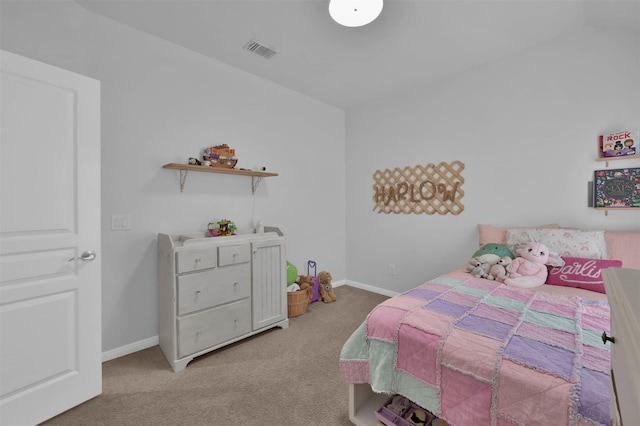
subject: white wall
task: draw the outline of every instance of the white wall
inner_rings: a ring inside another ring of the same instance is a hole
[[[202,229],[209,220],[229,217],[241,226],[250,226],[256,218],[281,227],[288,236],[289,259],[301,269],[308,258],[317,260],[320,268],[331,271],[335,281],[345,279],[394,291],[404,290],[464,263],[477,247],[477,224],[524,225],[552,222],[595,229],[640,229],[640,212],[600,212],[587,207],[587,184],[594,170],[605,166],[596,162],[596,136],[603,131],[640,126],[639,34],[614,34],[590,30],[537,47],[510,58],[481,67],[348,112],[345,149],[345,112],[91,13],[71,1],[0,1],[0,44],[1,48],[93,77],[102,81],[103,347],[104,352],[157,335],[155,233]],[[459,215],[386,215],[373,212],[373,173],[379,169],[456,160],[465,162],[464,211]],[[280,176],[263,180],[255,196],[251,196],[249,177],[189,173],[184,194],[178,190],[178,172],[160,168],[164,163],[184,161],[204,146],[225,142],[238,149],[241,168],[265,165]],[[132,214],[132,231],[110,231],[110,215]],[[636,160],[612,163],[611,167],[638,165]],[[388,264],[396,265],[397,276],[388,276]]]
[[[347,112],[347,276],[349,280],[401,292],[465,263],[478,247],[477,224],[512,225],[532,225],[550,223],[593,229],[640,229],[640,211],[602,212],[587,207],[587,182],[592,180],[593,170],[605,168],[605,163],[597,162],[597,136],[605,131],[640,127],[640,34],[631,32],[610,33],[589,29],[525,51],[517,55],[415,89],[410,93]],[[464,210],[460,215],[388,214],[373,212],[373,173],[378,170],[455,160],[464,162]],[[610,168],[640,166],[638,159],[610,162]],[[389,275],[389,265],[396,265],[396,276]]]
[[[345,113],[341,110],[89,12],[72,1],[16,2],[3,0],[1,4],[1,48],[98,79],[102,88],[102,170],[103,352],[157,336],[156,234],[204,230],[209,221],[230,218],[242,227],[252,226],[257,219],[281,228],[288,238],[288,259],[301,270],[309,259],[317,260],[320,270],[329,270],[336,281],[345,279],[345,175]],[[247,177],[190,172],[183,193],[179,192],[179,172],[162,169],[162,165],[171,162],[185,162],[202,148],[225,142],[236,149],[239,160],[237,167],[252,168],[263,166],[280,176],[263,179],[255,195],[251,195],[251,179]],[[132,231],[110,231],[111,214],[131,214]]]

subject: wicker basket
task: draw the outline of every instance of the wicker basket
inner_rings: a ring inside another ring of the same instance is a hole
[[[306,290],[298,290],[300,291],[287,292],[288,306],[288,316],[289,318],[303,315],[306,311],[309,302],[307,292]]]

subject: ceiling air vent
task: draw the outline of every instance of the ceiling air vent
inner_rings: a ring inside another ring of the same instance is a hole
[[[265,58],[265,59],[269,59],[277,53],[277,52],[264,45],[261,44],[255,40],[251,40],[246,44],[244,48],[252,52]]]

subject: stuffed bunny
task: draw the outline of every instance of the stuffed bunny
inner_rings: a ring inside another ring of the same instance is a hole
[[[507,268],[508,278],[504,280],[504,283],[511,286],[523,288],[531,288],[539,286],[545,283],[548,273],[546,264],[556,264],[558,259],[552,258],[550,260],[550,256],[557,257],[559,254],[550,251],[548,247],[543,244],[535,242],[529,242],[524,244],[516,250],[517,256]]]

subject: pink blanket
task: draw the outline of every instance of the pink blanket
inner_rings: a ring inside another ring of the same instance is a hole
[[[492,281],[449,274],[438,278],[378,305],[344,345],[340,361],[343,378],[348,383],[369,383],[375,392],[400,393],[454,425],[583,425],[608,424],[610,407],[609,360],[609,345],[605,346],[600,337],[603,331],[609,331],[609,305],[603,302],[508,287]]]

